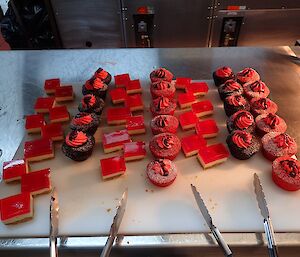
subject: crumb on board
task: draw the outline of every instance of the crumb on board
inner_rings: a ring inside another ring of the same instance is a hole
[[[197,177],[199,176],[195,176],[195,179],[199,178]]]
[[[151,189],[151,192],[154,193],[154,191],[155,190]]]
[[[146,189],[145,188],[145,192],[148,192],[150,190]]]
[[[212,200],[213,199],[209,198],[209,202],[212,202]]]
[[[106,211],[109,213],[110,211],[111,213],[111,208],[108,208]]]

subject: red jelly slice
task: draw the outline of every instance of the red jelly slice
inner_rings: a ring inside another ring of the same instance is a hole
[[[128,73],[126,74],[122,74],[114,76],[115,80],[115,86],[118,87],[125,87],[128,83],[130,81],[130,77]]]
[[[209,115],[213,113],[213,106],[210,100],[206,100],[202,101],[192,104],[192,108],[193,112],[198,116],[196,117],[200,117]]]
[[[53,141],[58,141],[63,140],[63,132],[62,125],[59,123],[51,123],[53,124],[49,124],[42,127],[42,137],[51,139]]]
[[[196,100],[195,96],[191,93],[180,93],[182,94],[178,94],[178,102],[181,109],[189,107],[194,103],[196,102]]]
[[[131,141],[130,137],[127,131],[128,130],[121,130],[115,132],[104,134],[103,135],[102,141],[103,143],[104,152],[107,153],[123,149],[123,144]]]
[[[49,138],[41,138],[43,139],[38,139],[33,141],[29,141],[25,142],[24,149],[24,158],[28,161],[37,161],[45,159],[53,158],[54,154],[52,142]]]
[[[41,127],[45,124],[45,121],[43,115],[39,114],[34,114],[36,115],[30,115],[26,116],[25,128],[28,133],[34,133],[39,132],[41,131]]]
[[[22,175],[27,173],[28,171],[28,166],[26,161],[24,160],[11,160],[13,161],[4,162],[3,165],[3,179],[6,183],[7,182],[13,181],[21,179],[21,177]]]
[[[191,78],[181,77],[177,77],[175,84],[176,88],[179,89],[184,89],[185,91],[187,84],[188,86],[191,82]]]
[[[209,138],[216,137],[218,133],[219,130],[216,123],[213,119],[207,119],[209,120],[199,121],[197,122],[195,127],[197,135],[201,135],[205,138]]]
[[[129,142],[124,144],[124,155],[125,161],[128,161],[142,159],[145,157],[146,153],[145,146],[145,142]]]
[[[195,126],[199,119],[197,117],[192,111],[189,111],[184,113],[179,116],[179,121],[181,126],[183,130],[187,130],[195,127]]]
[[[55,93],[55,89],[59,87],[60,87],[60,79],[58,78],[55,78],[51,79],[45,80],[44,86],[44,90],[45,90],[47,94]]]
[[[205,147],[207,143],[205,139],[200,135],[192,134],[194,135],[187,136],[182,138],[181,141],[182,149],[186,157],[193,156],[191,155],[196,155],[201,147]]]
[[[55,107],[51,109],[50,108],[49,114],[49,118],[51,123],[61,122],[68,121],[69,119],[69,113],[66,106],[57,106],[59,107]]]
[[[130,94],[141,93],[142,91],[141,85],[139,80],[138,79],[136,80],[130,80],[126,85],[126,90],[128,94]]]
[[[207,83],[203,82],[193,82],[195,83],[190,83],[190,84],[186,86],[186,92],[189,92],[195,95],[195,96],[206,95],[208,91],[208,87]]]
[[[138,134],[142,134],[146,132],[144,121],[144,117],[141,115],[137,116],[133,116],[128,118],[126,124],[126,128],[129,134],[131,135]]]
[[[143,105],[143,101],[141,95],[142,94],[133,94],[135,95],[131,95],[127,96],[126,102],[126,106],[129,107],[131,112],[134,111],[136,111],[143,110],[144,106]]]
[[[55,98],[53,97],[38,97],[34,106],[34,110],[38,113],[48,113],[50,109],[54,107],[55,103]]]
[[[223,144],[219,143],[219,144],[212,145],[204,147],[201,147],[198,152],[198,158],[203,168],[208,168],[226,161],[229,156],[229,153],[225,146]]]
[[[21,193],[28,192],[34,195],[40,194],[51,191],[50,173],[50,169],[48,168],[49,169],[45,169],[28,173],[23,175],[21,179]]]
[[[125,102],[126,98],[127,98],[127,94],[125,89],[123,88],[117,88],[110,90],[109,94],[110,94],[112,102],[114,103],[112,104],[116,104]]]
[[[107,122],[109,125],[120,124],[125,124],[127,119],[131,116],[131,113],[129,108],[127,107],[122,107],[120,108],[107,108]]]
[[[1,219],[4,224],[8,224],[17,222],[26,219],[31,218],[33,215],[33,200],[31,194],[26,192],[21,194],[11,196],[0,200]]]
[[[73,87],[70,85],[66,86],[64,86],[60,87],[55,90],[55,100],[58,101],[68,101],[73,100],[74,96]]]
[[[114,157],[103,159],[100,160],[101,170],[102,178],[105,179],[111,178],[117,176],[124,174],[126,170],[125,160],[123,156],[116,156]]]

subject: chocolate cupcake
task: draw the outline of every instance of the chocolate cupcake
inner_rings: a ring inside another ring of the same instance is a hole
[[[252,82],[244,84],[244,91],[246,98],[250,99],[255,98],[266,98],[270,94],[270,90],[269,89],[265,84],[265,83],[260,80],[258,81]]]
[[[173,75],[170,71],[164,68],[158,68],[150,73],[150,79],[152,83],[157,82],[163,80],[170,82],[171,82],[174,76]]]
[[[259,80],[260,79],[260,75],[252,68],[246,68],[241,71],[237,73],[236,78],[239,83],[243,85],[243,84],[248,83],[254,82]]]
[[[160,97],[155,99],[154,99],[150,106],[150,110],[151,110],[153,116],[162,115],[174,115],[174,114],[176,107],[176,102],[174,99],[170,100],[169,98],[164,97]]]
[[[243,110],[242,110],[235,113],[232,116],[231,115],[227,121],[227,128],[229,132],[230,133],[235,130],[241,130],[245,131],[249,133],[253,133],[255,129],[255,123],[254,118],[250,112]]]
[[[176,134],[179,123],[178,119],[174,116],[168,115],[158,115],[151,120],[150,125],[152,132],[155,135],[162,133],[171,133]]]
[[[224,102],[224,106],[225,112],[227,116],[230,116],[236,112],[242,110],[250,111],[250,106],[249,102],[241,95],[235,94],[225,98]]]
[[[174,84],[171,83],[167,81],[162,81],[155,82],[151,84],[150,89],[151,94],[153,99],[157,98],[161,96],[166,97],[172,99],[174,98],[176,89]]]
[[[89,113],[81,112],[77,114],[76,114],[74,118],[72,120],[70,126],[71,129],[74,130],[82,131],[88,134],[93,135],[94,135],[100,123],[100,118],[94,113]]]
[[[255,120],[256,122],[256,130],[258,135],[261,136],[261,137],[270,132],[277,132],[284,133],[287,129],[287,125],[285,121],[282,118],[275,114],[269,113],[268,114],[264,114],[257,116]]]
[[[254,117],[258,116],[258,115],[270,113],[274,114],[278,111],[278,107],[276,103],[267,98],[252,98],[250,102],[251,109],[251,113],[252,113]]]
[[[260,150],[261,145],[260,140],[258,137],[247,132],[245,131],[238,130],[234,131],[228,136],[226,141],[228,145],[231,155],[240,160],[245,160],[250,158],[251,157]]]
[[[226,66],[219,68],[215,71],[213,73],[213,78],[216,86],[218,87],[223,84],[228,80],[234,79],[235,77],[235,76],[231,68]]]
[[[81,131],[72,131],[67,135],[63,144],[62,145],[62,151],[66,156],[75,161],[83,161],[90,157],[92,153],[94,145],[95,145],[95,140],[93,136],[85,133]]]
[[[101,79],[96,77],[92,77],[91,79],[86,81],[86,82],[82,87],[82,93],[83,95],[92,94],[105,100],[108,87]]]
[[[100,116],[105,105],[104,101],[102,99],[91,94],[88,94],[83,97],[78,107],[79,112],[95,113]]]
[[[98,68],[94,75],[94,77],[99,78],[107,85],[109,85],[109,82],[110,84],[112,78],[111,74],[104,70],[105,69],[99,68]]]
[[[238,94],[242,95],[244,91],[242,85],[241,85],[237,82],[236,81],[231,79],[232,80],[227,80],[225,83],[218,87],[218,91],[221,99],[222,100],[224,101],[225,98],[229,96],[234,94]]]

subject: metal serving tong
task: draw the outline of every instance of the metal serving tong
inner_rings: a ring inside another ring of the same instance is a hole
[[[222,236],[220,232],[216,226],[213,223],[212,219],[206,206],[200,194],[197,190],[195,186],[191,184],[192,191],[193,193],[198,206],[206,222],[210,229],[218,244],[221,248],[223,251],[225,256],[229,257],[232,256],[232,252]]]
[[[119,228],[123,217],[125,212],[127,202],[128,194],[128,190],[127,188],[124,192],[120,201],[119,204],[116,214],[114,217],[108,237],[108,238],[100,256],[101,257],[108,257],[112,248],[113,244],[118,233]]]
[[[258,175],[255,172],[253,182],[256,195],[256,197],[261,214],[263,216],[264,220],[264,228],[268,244],[268,248],[269,254],[270,257],[279,257],[278,252],[275,240],[273,227],[272,224],[270,217],[269,211],[267,205],[267,204],[261,183]]]
[[[50,207],[50,230],[49,241],[50,253],[50,257],[57,257],[58,255],[57,244],[58,228],[59,214],[59,210],[58,197],[57,192],[55,188],[54,187],[51,194]]]

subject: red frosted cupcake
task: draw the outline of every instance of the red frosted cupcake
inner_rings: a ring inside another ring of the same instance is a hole
[[[84,96],[79,104],[78,109],[80,112],[95,113],[99,115],[101,115],[102,112],[105,105],[104,100],[91,94],[89,94]]]
[[[252,68],[246,68],[241,71],[237,73],[236,77],[238,82],[241,84],[249,83],[257,81],[260,79],[260,75]]]
[[[241,95],[237,94],[235,94],[225,98],[224,103],[224,107],[226,115],[229,116],[233,115],[236,112],[242,110],[250,111],[250,105],[248,101]]]
[[[255,118],[258,115],[270,113],[274,114],[278,111],[278,107],[276,103],[267,98],[252,98],[250,102],[251,112]]]
[[[173,75],[170,71],[164,68],[158,68],[150,73],[150,79],[152,83],[157,82],[163,80],[170,82],[171,82],[174,76]]]
[[[162,133],[171,133],[176,134],[179,123],[178,119],[176,117],[169,115],[158,115],[151,120],[150,125],[152,132],[154,135]]]
[[[181,149],[181,144],[180,140],[176,135],[169,133],[164,133],[156,135],[152,138],[149,144],[149,147],[152,154],[155,158],[166,158],[172,160],[176,158]]]
[[[82,87],[82,93],[83,95],[92,94],[105,100],[108,87],[100,78],[96,77],[92,77],[91,79],[86,81],[86,82]]]
[[[286,123],[282,118],[275,114],[269,113],[268,114],[264,114],[257,116],[255,120],[256,122],[256,130],[259,136],[260,134],[261,138],[262,136],[270,132],[276,132],[283,133],[286,131],[287,127]]]
[[[226,66],[218,68],[216,71],[213,72],[213,78],[216,86],[218,87],[226,82],[227,80],[234,79],[235,76],[231,68]]]
[[[279,157],[284,156],[291,156],[297,153],[297,145],[295,140],[290,136],[286,133],[284,133],[270,132],[262,137],[262,139],[263,153],[266,158],[272,161]]]
[[[229,132],[230,133],[235,130],[241,130],[246,131],[250,133],[253,133],[255,129],[255,123],[254,118],[250,112],[243,110],[242,110],[235,113],[231,116],[229,118],[227,121],[227,128]]]
[[[174,115],[174,114],[176,107],[176,100],[172,99],[172,100],[168,98],[164,97],[160,97],[155,99],[154,99],[150,106],[150,109],[153,115],[153,116],[162,115]]]
[[[83,131],[84,132],[91,135],[94,135],[100,123],[100,119],[99,116],[94,113],[89,113],[81,112],[77,114],[76,114],[72,120],[70,124],[70,128],[73,130]]]
[[[278,158],[273,161],[272,168],[272,176],[274,183],[283,189],[289,191],[295,191],[300,189],[300,163],[299,161],[287,156],[283,156]]]
[[[174,98],[176,89],[173,83],[167,82],[169,81],[162,81],[164,80],[156,82],[155,82],[151,84],[150,89],[151,94],[153,99],[161,96],[166,97],[172,99]]]
[[[99,68],[98,68],[94,75],[95,77],[100,78],[106,85],[110,85],[108,84],[110,83],[112,78],[111,74],[104,70],[105,69]]]
[[[147,166],[146,172],[149,179],[154,185],[161,187],[165,187],[171,185],[175,180],[177,176],[177,169],[175,165],[171,160],[165,159],[156,159],[158,160],[151,161]]]
[[[248,99],[255,98],[267,98],[270,93],[270,91],[266,84],[260,80],[258,81],[252,82],[244,84],[244,91],[245,95]]]
[[[242,95],[244,91],[244,90],[241,84],[240,84],[234,80],[230,79],[232,80],[228,80],[218,88],[218,90],[221,100],[223,100],[227,97],[234,94],[238,94]]]

